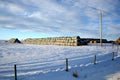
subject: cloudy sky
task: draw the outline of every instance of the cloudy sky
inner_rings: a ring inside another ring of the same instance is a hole
[[[120,38],[120,0],[0,0],[0,39],[4,39],[17,38],[22,39],[29,38],[48,37],[70,36],[79,36],[82,38],[99,38],[100,34],[100,10],[102,10],[103,18],[102,22],[103,30],[103,38],[105,38],[109,40],[116,40],[119,36]]]

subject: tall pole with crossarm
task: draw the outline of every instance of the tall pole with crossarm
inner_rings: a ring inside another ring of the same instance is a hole
[[[100,10],[100,45],[102,48],[102,10]]]

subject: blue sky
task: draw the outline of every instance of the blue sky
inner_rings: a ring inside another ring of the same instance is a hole
[[[0,0],[0,39],[4,39],[17,38],[21,39],[30,38],[52,37],[67,36],[79,36],[82,38],[99,38],[100,34],[100,9],[102,10],[103,16],[103,38],[105,38],[109,40],[116,40],[119,36],[120,38],[120,0]]]

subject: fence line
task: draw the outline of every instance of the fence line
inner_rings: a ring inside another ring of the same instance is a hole
[[[14,68],[14,76],[15,80],[17,80],[17,68],[15,63]],[[69,63],[68,65],[69,61],[67,57],[66,59],[66,70],[64,71],[69,71]],[[96,64],[97,60],[97,55],[94,55],[94,62],[93,62],[96,66],[97,62]],[[112,61],[113,61],[115,56],[114,51],[112,54]]]

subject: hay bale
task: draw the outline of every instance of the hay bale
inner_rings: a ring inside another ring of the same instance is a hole
[[[14,43],[21,43],[21,41],[17,38],[12,38],[7,42]]]
[[[57,45],[70,46],[76,46],[80,44],[80,37],[78,36],[74,36],[76,37],[61,37],[47,38],[41,38],[31,39],[27,39],[22,42],[26,43],[35,44],[40,44],[45,45],[43,44],[48,45]]]

